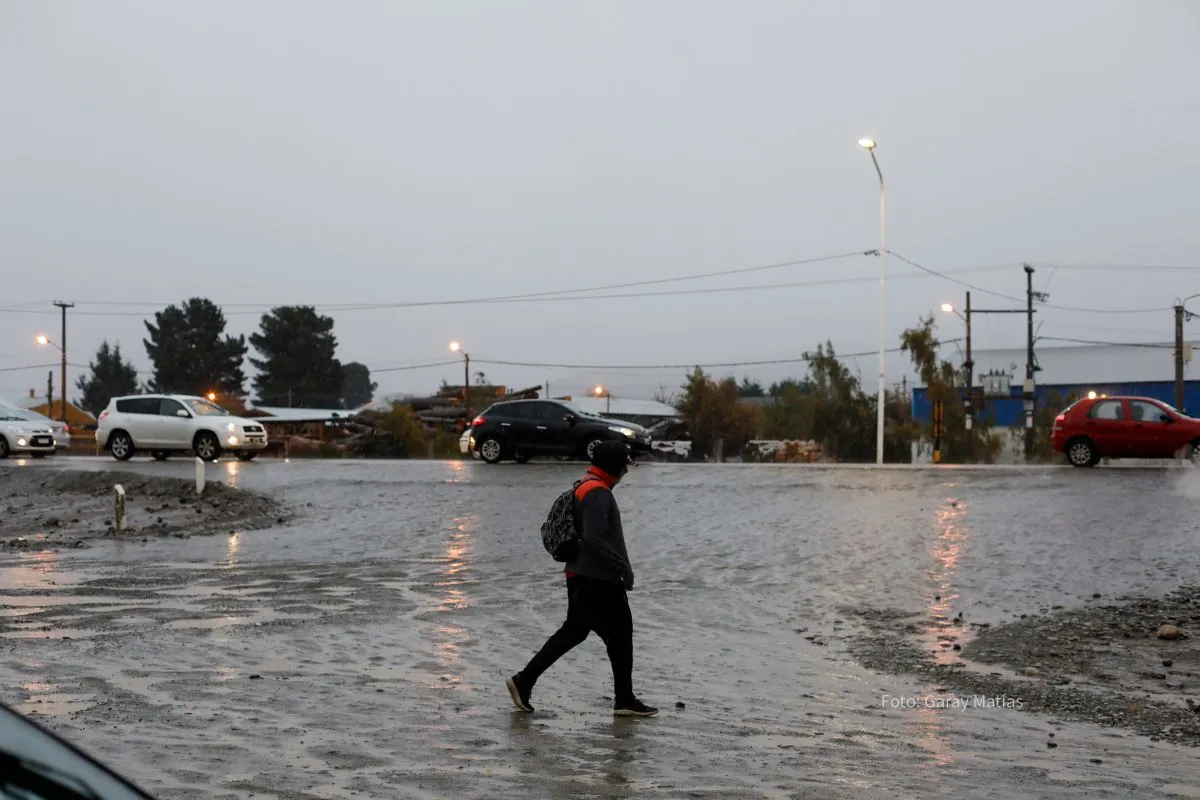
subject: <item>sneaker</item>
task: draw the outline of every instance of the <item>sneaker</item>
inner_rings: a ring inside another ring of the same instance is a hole
[[[533,707],[529,704],[530,688],[522,686],[519,674],[506,679],[506,686],[515,706],[521,711],[531,713],[534,711]]]
[[[659,709],[647,705],[636,698],[629,702],[616,704],[614,708],[614,716],[637,717],[651,717],[658,714]]]

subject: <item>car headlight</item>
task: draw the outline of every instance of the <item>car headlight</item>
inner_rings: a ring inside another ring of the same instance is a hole
[[[609,430],[619,433],[628,438],[635,438],[636,434],[634,430],[627,427],[609,426]]]
[[[237,436],[228,436],[228,443],[231,445],[237,445],[239,440]]]
[[[24,447],[28,444],[27,443],[26,439],[22,438],[18,438],[17,443],[18,447]]]
[[[236,425],[233,423],[228,423],[226,427],[228,431],[232,433],[236,431]]]

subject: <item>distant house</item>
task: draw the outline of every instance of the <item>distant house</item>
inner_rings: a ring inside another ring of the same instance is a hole
[[[57,398],[51,403],[47,403],[44,398],[37,397],[34,390],[30,390],[29,395],[18,401],[17,406],[25,410],[34,412],[57,421],[62,420],[63,407],[61,398]],[[68,401],[66,405],[67,424],[73,428],[94,430],[97,422],[96,418],[89,412]]]
[[[319,441],[323,441],[343,435],[346,428],[352,424],[352,419],[356,414],[356,410],[332,409],[320,409],[256,406],[245,411],[245,417],[254,418],[263,423],[267,430],[269,440],[273,443],[280,442],[290,436],[298,436]]]
[[[661,423],[677,419],[679,415],[678,410],[672,406],[656,401],[617,397],[575,396],[568,401],[583,411],[605,417],[620,419],[650,428]]]

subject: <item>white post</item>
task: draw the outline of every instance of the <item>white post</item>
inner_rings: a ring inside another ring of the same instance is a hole
[[[885,194],[883,177],[880,170],[880,242],[879,257],[880,279],[879,338],[879,366],[877,410],[877,437],[876,446],[877,464],[883,465],[884,461],[885,400],[885,361],[886,339],[885,327],[886,317],[886,300],[885,279],[886,271],[885,252]]]
[[[195,478],[196,491],[197,495],[202,494],[205,487],[205,466],[204,461],[198,457],[195,460],[196,467]]]
[[[114,485],[115,508],[115,530],[119,532],[124,531],[126,526],[126,518],[125,491],[121,484]]]

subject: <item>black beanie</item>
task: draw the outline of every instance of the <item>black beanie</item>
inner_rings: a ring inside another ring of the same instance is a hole
[[[591,457],[591,464],[613,477],[620,477],[632,462],[629,448],[625,443],[618,441],[604,441],[596,444]]]

